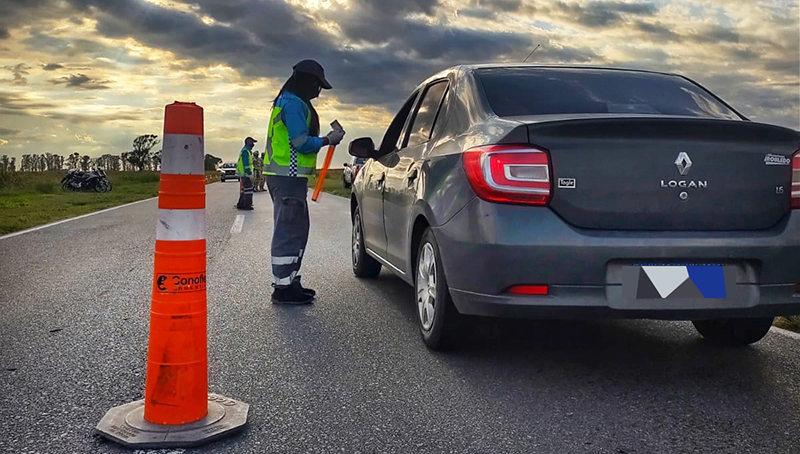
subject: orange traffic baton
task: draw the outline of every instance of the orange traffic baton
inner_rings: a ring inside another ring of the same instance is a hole
[[[95,429],[105,437],[130,447],[147,448],[189,447],[203,444],[243,427],[247,421],[248,404],[214,394],[208,394],[205,199],[203,109],[194,103],[174,103],[166,106],[165,113],[161,176],[159,190],[149,341],[144,399],[110,409]]]
[[[321,170],[316,183],[315,189],[312,195],[312,201],[316,202],[322,190],[327,173],[332,160],[335,148],[335,145],[330,145],[328,149],[324,164]],[[335,120],[331,123],[331,127],[336,130],[341,130],[342,128],[338,122],[339,121]]]
[[[332,145],[328,147],[327,154],[322,168],[318,177],[314,191],[312,195],[312,201],[316,202],[323,187],[327,172],[333,157],[335,146]]]

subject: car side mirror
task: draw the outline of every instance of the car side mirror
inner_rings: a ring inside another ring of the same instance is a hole
[[[373,140],[369,137],[363,137],[354,140],[350,142],[348,149],[349,154],[356,157],[367,158],[372,158],[376,157],[377,153]]]
[[[343,163],[344,168],[345,167],[349,167],[349,163]]]

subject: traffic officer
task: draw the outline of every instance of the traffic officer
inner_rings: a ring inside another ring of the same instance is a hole
[[[274,225],[271,245],[273,284],[272,303],[277,304],[309,304],[314,298],[316,292],[301,285],[298,273],[307,244],[309,231],[309,215],[307,201],[307,178],[315,172],[318,152],[322,146],[340,144],[345,130],[337,129],[320,138],[320,122],[311,100],[319,96],[321,89],[332,89],[330,83],[326,80],[322,66],[314,60],[302,60],[294,66],[292,76],[287,80],[274,101],[269,121],[263,171],[274,206]]]
[[[265,179],[262,173],[263,167],[263,160],[259,154],[257,150],[253,152],[253,166],[254,170],[253,175],[253,192],[259,192],[264,190],[263,185],[264,179]]]
[[[253,185],[252,181],[253,173],[253,157],[251,151],[254,145],[257,141],[250,137],[246,137],[244,145],[239,154],[237,165],[237,172],[240,182],[240,196],[236,208],[242,210],[253,210],[252,198],[253,196]]]

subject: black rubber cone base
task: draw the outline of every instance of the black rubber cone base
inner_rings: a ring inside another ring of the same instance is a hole
[[[249,408],[248,404],[214,394],[208,394],[208,414],[201,420],[191,423],[179,425],[163,425],[150,423],[144,420],[144,399],[110,409],[96,427],[96,432],[106,438],[131,448],[158,448],[193,447],[205,444],[240,430],[246,425]]]

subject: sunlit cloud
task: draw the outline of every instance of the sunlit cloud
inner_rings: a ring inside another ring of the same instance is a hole
[[[597,0],[406,0],[236,0],[35,0],[0,2],[0,118],[3,153],[17,156],[29,148],[96,155],[127,151],[137,134],[161,134],[164,106],[176,100],[198,102],[205,110],[207,152],[232,160],[246,135],[256,137],[262,147],[272,100],[298,60],[312,57],[322,62],[335,89],[324,92],[316,104],[323,126],[336,118],[347,128],[347,139],[368,135],[379,141],[388,122],[416,84],[432,74],[455,64],[479,62],[520,62],[539,44],[529,61],[534,63],[630,67],[680,73],[702,83],[752,119],[800,129],[800,9],[796,0]],[[337,161],[344,160],[344,147],[339,147]]]
[[[75,134],[76,139],[77,139],[82,142],[89,143],[95,143],[94,139],[91,135],[87,134]]]
[[[74,75],[62,77],[51,81],[51,83],[58,85],[59,84],[63,84],[68,87],[72,87],[90,90],[97,89],[108,89],[109,85],[105,85],[110,81],[105,81],[97,80],[83,74],[74,74]]]

